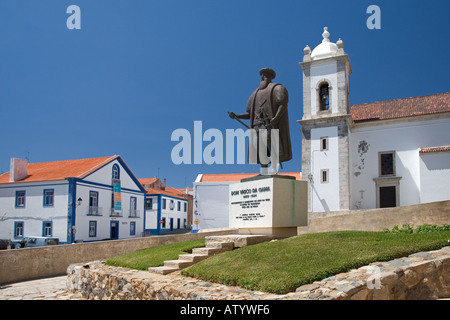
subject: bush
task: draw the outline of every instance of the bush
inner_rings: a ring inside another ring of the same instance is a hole
[[[414,225],[406,224],[405,224],[400,228],[396,224],[390,231],[387,227],[383,229],[384,232],[395,233],[416,233],[435,232],[450,231],[450,225],[448,224],[443,224],[442,226],[430,224],[425,223],[425,224],[420,225],[416,228],[414,230]]]

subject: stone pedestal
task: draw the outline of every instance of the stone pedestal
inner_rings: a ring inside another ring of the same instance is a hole
[[[302,226],[307,226],[308,220],[307,191],[307,181],[297,181],[294,177],[279,176],[275,176],[259,176],[241,181],[243,182],[230,185],[230,202],[229,209],[230,227],[239,229],[239,234],[256,234],[272,236],[278,238],[293,236],[297,235],[297,227]]]

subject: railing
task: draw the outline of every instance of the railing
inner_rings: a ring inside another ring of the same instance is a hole
[[[87,215],[90,216],[102,216],[102,207],[94,206],[89,206],[89,210]]]
[[[111,208],[110,217],[121,217],[123,216],[122,211],[117,211],[113,208]]]
[[[131,209],[130,208],[128,217],[131,218],[139,218],[140,216],[140,210],[135,209]]]

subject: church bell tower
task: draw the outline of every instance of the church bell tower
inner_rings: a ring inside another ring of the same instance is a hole
[[[323,41],[311,51],[309,46],[305,47],[303,60],[300,64],[303,71],[303,119],[298,121],[302,128],[302,178],[310,181],[309,192],[309,212],[323,212],[345,210],[350,209],[349,144],[349,125],[351,121],[349,94],[349,78],[352,72],[348,56],[344,51],[344,44],[340,38],[335,44],[329,40],[330,34],[326,26],[322,35]]]

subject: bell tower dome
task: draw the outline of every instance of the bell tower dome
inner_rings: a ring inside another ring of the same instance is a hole
[[[297,122],[302,126],[302,176],[310,181],[309,210],[315,212],[346,210],[350,208],[349,163],[349,155],[348,142],[350,117],[349,80],[352,72],[348,56],[344,51],[344,42],[340,39],[334,44],[330,39],[330,33],[325,26],[322,36],[322,42],[312,50],[309,46],[305,46],[303,61],[299,63],[303,71],[303,119]]]

